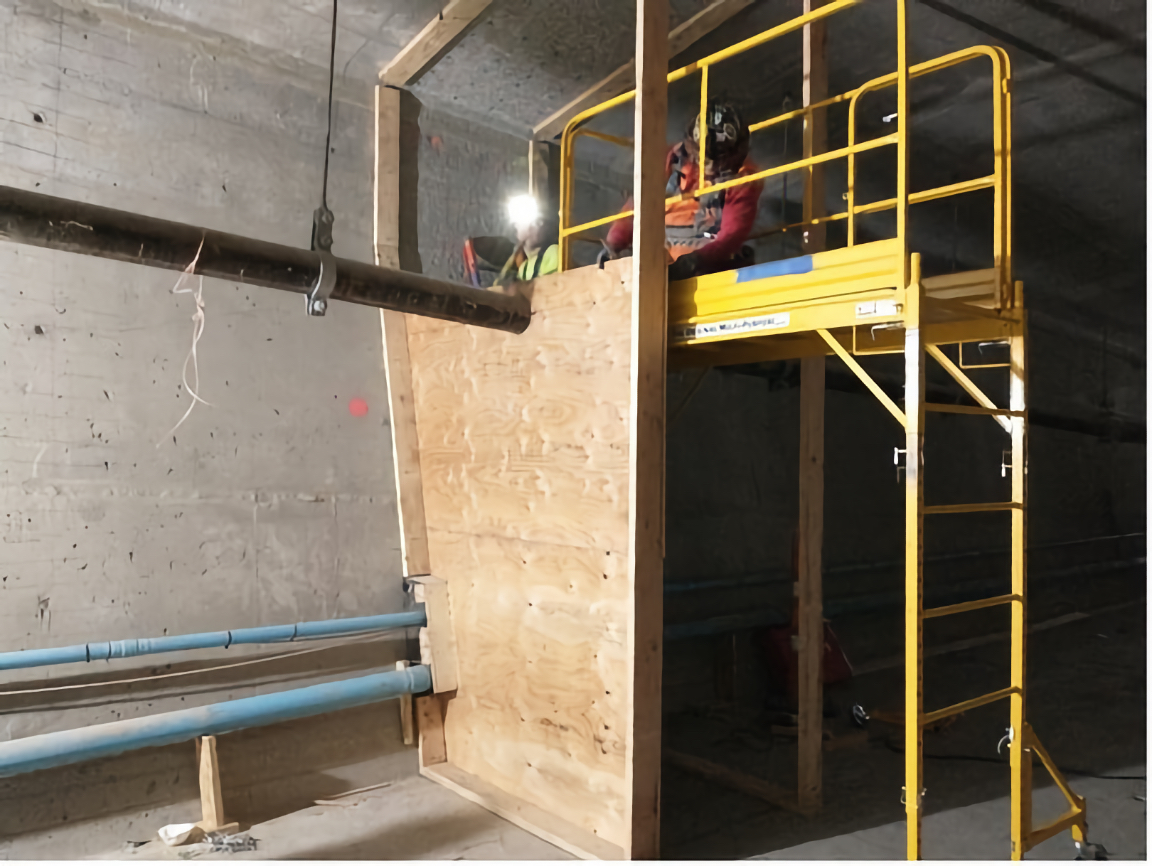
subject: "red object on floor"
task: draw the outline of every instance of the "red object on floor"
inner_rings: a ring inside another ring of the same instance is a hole
[[[798,657],[792,646],[792,639],[798,632],[797,626],[791,625],[765,629],[759,635],[759,641],[773,682],[784,686],[789,697],[794,700],[798,697]],[[826,685],[846,681],[852,677],[852,669],[830,625],[824,622],[824,651],[822,661],[823,680]]]

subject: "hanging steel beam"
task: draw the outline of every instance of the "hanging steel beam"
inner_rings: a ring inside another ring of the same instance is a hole
[[[182,272],[196,259],[194,274],[308,295],[321,275],[320,255],[316,252],[8,187],[0,186],[0,240],[139,264]],[[522,334],[531,320],[530,305],[527,298],[480,290],[419,275],[345,259],[334,259],[337,274],[331,299]]]

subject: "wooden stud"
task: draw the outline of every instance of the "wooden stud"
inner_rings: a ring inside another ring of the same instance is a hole
[[[673,750],[665,749],[664,758],[669,764],[723,786],[749,795],[790,811],[802,811],[795,796],[788,791],[772,783],[729,768],[706,759]]]
[[[636,53],[638,91],[635,106],[634,198],[636,214],[632,264],[632,292],[629,439],[629,523],[628,570],[632,621],[626,637],[631,689],[631,730],[626,742],[626,787],[629,797],[626,855],[632,859],[659,858],[663,594],[665,405],[667,314],[667,273],[664,220],[668,45],[668,0],[637,0]]]
[[[413,745],[415,741],[413,707],[413,700],[411,694],[403,694],[399,700],[399,704],[402,736],[404,745]],[[397,661],[396,666],[397,670],[406,670],[409,666],[408,661]]]
[[[493,0],[449,0],[440,13],[390,61],[380,74],[381,84],[403,87],[412,84],[444,54],[457,44],[478,21],[479,17],[488,7]]]
[[[374,243],[375,259],[377,266],[399,269],[400,180],[400,90],[378,84],[375,89],[375,173],[374,196]]]
[[[444,581],[429,574],[408,578],[416,588],[416,601],[424,603],[428,626],[421,630],[422,661],[430,665],[432,670],[433,689],[436,694],[455,691],[458,686],[458,671],[456,641],[451,613],[448,584]],[[427,646],[427,659],[422,655]]]
[[[798,802],[807,810],[819,809],[822,801],[822,766],[824,625],[822,595],[822,547],[823,535],[825,356],[801,358],[800,405],[800,429],[798,599]],[[803,105],[809,105],[827,98],[826,23],[823,19],[803,26]],[[817,165],[807,168],[804,195],[804,218],[806,222],[824,215],[824,166]],[[821,109],[805,116],[803,145],[805,159],[827,151],[825,112]],[[809,226],[805,233],[805,251],[811,253],[823,251],[826,245],[826,225]],[[827,0],[804,0],[804,14],[826,4]]]
[[[199,769],[199,780],[202,820],[196,823],[203,831],[229,834],[238,831],[238,823],[226,823],[222,796],[215,736],[204,736],[196,740]]]
[[[533,129],[534,139],[549,140],[559,136],[570,119],[580,112],[620,95],[636,85],[635,62],[630,61],[594,85],[563,107],[538,124]],[[751,4],[754,0],[715,0],[709,6],[697,13],[668,33],[669,59],[686,50],[702,38]]]
[[[444,732],[444,708],[441,696],[437,695],[416,697],[415,707],[417,718],[419,758],[421,768],[446,763],[447,753]]]
[[[422,770],[422,775],[439,783],[467,799],[554,845],[583,859],[616,860],[624,859],[622,849],[583,827],[579,827],[545,811],[534,804],[504,791],[492,784],[449,763],[442,763],[433,767]]]
[[[402,313],[381,310],[382,348],[388,391],[400,531],[402,573],[406,576],[427,574],[430,569],[420,456],[413,394],[406,319]],[[400,208],[400,92],[392,87],[376,86],[376,101],[374,195],[374,248],[376,264],[389,267],[399,268]],[[419,723],[418,743],[422,767],[446,760],[442,706],[437,698],[425,697],[414,700]],[[403,741],[409,745],[413,736],[411,729],[412,709],[401,699]]]

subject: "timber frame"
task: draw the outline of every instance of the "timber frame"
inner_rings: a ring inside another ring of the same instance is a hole
[[[823,415],[825,358],[834,353],[858,376],[903,429],[906,448],[906,615],[905,802],[908,859],[922,857],[923,729],[943,717],[1009,699],[1013,859],[1065,828],[1084,843],[1088,812],[1041,746],[1025,717],[1027,383],[1023,289],[1011,276],[1011,71],[1003,49],[976,47],[912,66],[907,57],[907,0],[897,0],[897,71],[838,96],[827,96],[824,23],[861,0],[805,0],[804,15],[668,75],[668,0],[637,0],[636,90],[570,116],[561,137],[560,186],[562,268],[571,237],[633,213],[572,225],[573,143],[596,113],[635,98],[636,129],[634,147],[635,242],[633,259],[541,278],[533,285],[533,325],[520,337],[391,313],[382,314],[405,573],[419,587],[430,613],[421,656],[433,666],[434,694],[416,699],[421,773],[579,857],[644,860],[659,856],[665,369],[801,358],[798,788],[790,808],[813,813],[821,801]],[[708,65],[803,27],[805,95],[802,108],[752,125],[753,132],[797,116],[804,119],[804,159],[693,192],[692,196],[797,169],[806,173],[803,222],[809,254],[666,285],[663,242],[664,166],[667,83],[700,71],[705,105]],[[982,58],[993,65],[994,174],[924,192],[910,192],[910,78]],[[1013,616],[1009,686],[937,711],[923,710],[923,627],[926,619],[1009,604]],[[923,540],[926,516],[1001,511],[1011,516],[1011,594],[924,610]],[[1011,437],[1011,495],[1004,502],[924,504],[922,459],[926,416],[935,413],[986,415]],[[910,205],[980,189],[994,190],[993,268],[924,278],[908,232]],[[382,265],[398,256],[398,92],[382,86],[377,93],[376,252]],[[997,407],[967,375],[962,347],[975,341],[1008,346],[1007,370],[1011,405]],[[896,150],[897,188],[894,199],[860,204],[853,181],[857,154],[889,145]],[[855,141],[854,111],[859,97],[885,87],[897,88],[896,131],[877,140]],[[1069,812],[1038,828],[1031,825],[1032,755],[1036,754],[1069,800]],[[858,357],[903,352],[906,386],[902,408],[871,379]],[[924,370],[929,355],[956,380],[977,405],[933,405],[924,401]],[[773,799],[777,788],[676,752],[663,759]],[[822,166],[835,158],[848,161],[847,210],[823,213]],[[883,210],[896,211],[896,238],[860,242],[855,217]],[[849,145],[828,152],[823,113],[843,100],[849,103]],[[847,247],[825,250],[826,223],[847,219]],[[942,347],[958,345],[956,361]]]

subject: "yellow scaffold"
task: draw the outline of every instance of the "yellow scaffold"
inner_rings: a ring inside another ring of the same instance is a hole
[[[1070,788],[1026,721],[1026,611],[1027,421],[1026,322],[1022,284],[1012,279],[1011,132],[1012,79],[1008,55],[1000,47],[976,46],[910,67],[907,54],[907,0],[897,0],[897,70],[849,91],[751,125],[753,133],[840,103],[848,102],[848,145],[683,194],[697,196],[842,159],[847,161],[846,211],[787,226],[794,230],[845,219],[848,245],[839,249],[712,274],[669,285],[669,365],[676,367],[707,367],[834,354],[841,358],[904,428],[906,444],[906,624],[905,795],[908,859],[921,859],[924,727],[952,715],[1007,698],[1009,705],[1012,858],[1018,859],[1039,843],[1069,828],[1078,845],[1086,841],[1086,802]],[[920,192],[909,192],[910,80],[968,62],[986,62],[991,66],[994,169],[990,175]],[[1011,606],[1011,679],[1005,687],[942,709],[925,712],[923,705],[923,621],[1000,605]],[[927,610],[923,607],[923,545],[925,515],[935,515],[934,528],[953,515],[976,512],[1011,512],[1011,593]],[[925,504],[923,461],[925,418],[930,412],[986,415],[1010,437],[1011,500],[1002,502]],[[909,248],[909,209],[912,205],[990,188],[994,196],[993,268],[922,279],[919,254]],[[563,132],[560,231],[562,269],[570,266],[571,241],[591,230],[632,215],[630,210],[573,226],[574,150],[578,138],[591,137],[630,147],[632,141],[585,128],[588,120],[633,98],[633,91],[576,115]],[[838,0],[668,74],[669,83],[700,72],[700,105],[707,105],[709,68],[715,64],[857,5],[860,0]],[[872,202],[857,201],[857,155],[889,146],[896,150],[896,197]],[[862,142],[856,138],[857,105],[864,94],[890,87],[897,88],[896,132]],[[1038,757],[1068,801],[1069,811],[1046,824],[1032,826],[1032,755]],[[902,409],[881,390],[856,359],[860,355],[903,352],[905,359],[905,401]],[[972,405],[944,405],[925,402],[925,357],[937,361],[972,399]],[[1009,378],[1009,406],[999,408],[964,372],[975,367],[1003,367]],[[895,209],[896,237],[859,244],[857,216]],[[1007,343],[1010,361],[999,364],[965,363],[965,343]],[[700,147],[701,177],[706,156]],[[954,359],[944,349],[956,345]]]

